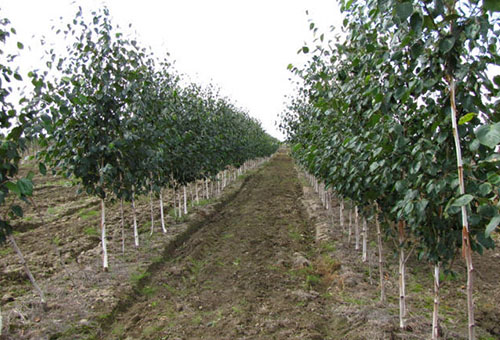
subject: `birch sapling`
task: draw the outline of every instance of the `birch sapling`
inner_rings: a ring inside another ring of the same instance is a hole
[[[439,308],[439,294],[440,282],[439,278],[440,272],[440,265],[438,262],[434,267],[434,304],[433,308],[432,327],[432,334],[431,339],[433,340],[437,340],[439,337],[439,322],[438,318]]]
[[[363,219],[362,240],[362,262],[366,262],[367,260],[367,233],[368,231],[367,226],[367,222],[365,217],[363,215]]]
[[[350,206],[349,209],[349,216],[348,233],[348,243],[350,246],[352,235],[352,206]]]
[[[183,187],[184,208],[184,214],[186,215],[188,214],[187,203],[187,194],[186,185],[183,186]]]
[[[339,212],[339,219],[340,225],[342,229],[343,232],[345,232],[344,217],[344,199],[342,198],[340,199]]]
[[[132,205],[133,219],[133,223],[134,241],[135,247],[139,247],[139,239],[137,223],[137,219],[135,201],[135,193],[136,192],[132,191]]]
[[[160,211],[161,221],[162,231],[164,234],[168,231],[166,231],[165,223],[164,212],[163,195],[163,189],[160,189]]]
[[[175,207],[177,207],[176,194],[177,196],[176,192],[175,185],[172,190],[173,190],[173,203],[174,217],[177,218],[178,216],[177,212],[177,208]]]
[[[104,271],[108,271],[108,260],[107,243],[106,235],[105,214],[105,204],[104,199],[101,199],[101,235],[102,251],[103,269]]]
[[[406,326],[406,318],[407,314],[406,305],[406,293],[405,268],[406,262],[404,249],[404,245],[405,241],[404,233],[405,221],[399,221],[398,226],[399,252],[399,273],[398,271],[399,279],[399,296],[400,294],[399,303],[400,307],[399,310],[400,328],[405,330]]]
[[[154,231],[154,215],[153,198],[153,186],[151,182],[149,194],[150,206],[151,225],[150,235],[152,235]]]
[[[359,207],[355,206],[354,220],[355,236],[355,250],[359,250],[360,248],[360,241],[359,222],[359,213],[358,208]]]
[[[467,205],[461,206],[462,222],[462,247],[463,257],[465,258],[467,269],[467,297],[468,319],[468,330],[469,340],[475,340],[475,321],[474,312],[473,289],[473,274],[474,268],[472,262],[472,251],[470,241],[468,220]],[[449,85],[452,127],[455,144],[460,195],[464,195],[465,191],[463,163],[461,152],[460,138],[458,133],[457,120],[457,113],[455,93],[455,81],[453,75],[448,75],[447,78]]]
[[[182,218],[183,214],[182,213],[182,195],[179,189],[178,191],[178,195],[177,199],[178,203],[178,217],[181,218]]]
[[[125,230],[124,223],[124,218],[123,197],[120,200],[120,209],[121,227],[121,244],[122,254],[124,254],[125,250],[125,233],[124,228]]]
[[[380,296],[380,301],[385,304],[386,298],[385,290],[384,275],[384,271],[383,266],[384,266],[382,237],[381,232],[379,217],[379,209],[378,205],[376,206],[375,221],[377,232],[378,255],[379,269],[379,274]]]

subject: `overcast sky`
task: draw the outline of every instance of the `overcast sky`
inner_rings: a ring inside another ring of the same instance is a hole
[[[275,137],[282,138],[274,124],[283,109],[284,96],[293,90],[288,78],[292,75],[287,69],[287,64],[301,65],[304,61],[304,55],[297,55],[297,50],[312,39],[308,20],[312,19],[321,31],[328,32],[331,25],[339,27],[341,20],[337,5],[335,0],[159,0],[110,0],[106,1],[88,0],[75,1],[67,0],[0,0],[1,17],[8,17],[18,32],[16,40],[20,40],[26,45],[21,62],[32,67],[37,67],[41,54],[39,39],[44,33],[50,38],[51,27],[62,16],[68,21],[74,17],[78,4],[86,9],[96,9],[103,3],[109,8],[114,22],[124,29],[131,23],[143,47],[151,46],[157,58],[170,52],[170,60],[175,62],[175,69],[202,85],[212,83],[220,87],[222,94],[229,97],[240,106],[248,110],[251,116],[258,118],[269,133]]]

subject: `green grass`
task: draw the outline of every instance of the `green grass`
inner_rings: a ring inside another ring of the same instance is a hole
[[[100,237],[100,235],[97,229],[93,227],[88,227],[84,229],[84,234],[88,236],[95,236]]]
[[[8,247],[3,248],[5,249],[0,249],[0,256],[5,256],[11,253],[12,253],[12,248]]]
[[[143,271],[144,272],[139,272],[133,273],[130,275],[130,279],[132,283],[136,284],[140,281],[150,276],[150,273]]]
[[[156,287],[146,286],[141,289],[142,296],[143,295],[150,297],[153,296],[156,292]]]
[[[78,215],[81,219],[86,220],[99,215],[99,211],[91,209],[89,210],[85,209],[81,209],[78,213]]]

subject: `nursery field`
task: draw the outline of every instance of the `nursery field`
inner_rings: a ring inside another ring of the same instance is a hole
[[[361,262],[361,256],[338,223],[338,204],[334,199],[330,210],[325,210],[286,152],[281,151],[261,167],[242,176],[217,199],[191,208],[192,212],[180,221],[169,215],[166,235],[158,227],[150,237],[149,200],[140,198],[137,205],[141,246],[135,249],[129,222],[126,229],[127,241],[125,253],[121,253],[120,215],[118,203],[110,204],[108,213],[110,267],[107,273],[101,269],[99,227],[99,201],[76,193],[66,180],[35,175],[37,211],[28,206],[15,235],[28,263],[47,298],[47,307],[43,310],[14,252],[7,244],[0,249],[0,292],[4,325],[3,339],[428,339],[430,332],[433,301],[432,266],[410,257],[408,261],[407,283],[408,317],[406,330],[400,330],[398,323],[397,248],[385,243],[387,303],[379,303],[375,235],[369,225],[368,262]],[[495,249],[475,258],[477,335],[479,339],[496,339],[500,337],[500,321],[499,252]],[[443,339],[463,339],[467,338],[465,276],[465,265],[459,255],[454,263],[455,277],[443,277],[441,292],[440,330]],[[344,212],[346,227],[348,214]]]

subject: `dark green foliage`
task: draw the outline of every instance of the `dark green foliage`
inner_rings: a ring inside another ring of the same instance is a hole
[[[282,125],[293,145],[293,154],[303,167],[323,181],[338,194],[355,202],[370,216],[374,201],[380,206],[385,222],[405,220],[409,242],[417,243],[420,254],[433,262],[448,263],[462,244],[461,206],[466,206],[469,213],[472,248],[477,251],[494,246],[490,236],[500,220],[499,203],[500,187],[499,170],[500,157],[496,152],[500,139],[498,124],[499,86],[487,71],[490,65],[500,65],[497,44],[499,18],[481,10],[476,1],[464,1],[449,7],[452,2],[432,1],[360,0],[341,3],[345,17],[346,40],[341,44],[319,45],[309,62],[302,69],[290,67],[302,80],[301,88],[283,117]],[[466,195],[459,195],[454,139],[451,127],[449,81],[452,76],[456,81],[456,98],[466,186]],[[387,222],[386,235],[396,235]]]

